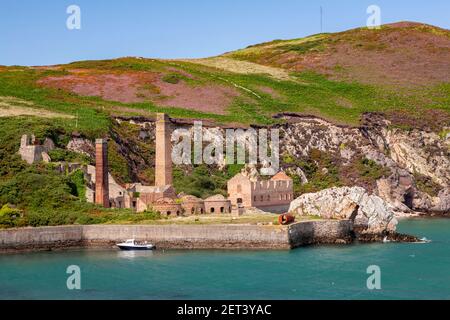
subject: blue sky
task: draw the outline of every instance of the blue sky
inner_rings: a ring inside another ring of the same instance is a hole
[[[320,6],[324,7],[323,26],[325,32],[335,32],[365,25],[368,16],[365,11],[370,4],[377,4],[381,9],[382,24],[405,20],[427,23],[450,29],[450,0],[322,0],[318,1],[306,0],[70,0],[0,0],[0,65],[47,65],[82,60],[114,58],[124,56],[137,56],[161,58],[191,58],[212,56],[258,43],[275,39],[286,39],[302,37],[320,32]],[[81,30],[67,30],[67,7],[74,4],[81,8]]]

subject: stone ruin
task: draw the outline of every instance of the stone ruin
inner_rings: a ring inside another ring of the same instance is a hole
[[[47,163],[51,162],[51,157],[47,154],[56,147],[55,146],[52,140],[47,137],[42,145],[41,145],[34,135],[29,136],[24,134],[21,138],[21,143],[20,148],[18,153],[20,154],[21,158],[29,164],[34,164],[32,163],[43,161]]]

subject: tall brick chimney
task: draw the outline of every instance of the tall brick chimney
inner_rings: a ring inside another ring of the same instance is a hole
[[[110,208],[109,195],[108,167],[108,156],[107,139],[96,139],[96,168],[95,172],[96,176],[95,191],[95,203],[100,205],[106,208]]]
[[[165,114],[158,112],[156,122],[156,150],[155,173],[155,186],[161,186],[172,185],[173,183],[172,173],[171,142],[171,125],[169,117]]]

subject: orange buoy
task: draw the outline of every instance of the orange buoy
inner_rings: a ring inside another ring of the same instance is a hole
[[[287,225],[293,223],[295,221],[295,217],[293,215],[287,214],[283,214],[279,216],[278,219],[279,224],[283,225]]]

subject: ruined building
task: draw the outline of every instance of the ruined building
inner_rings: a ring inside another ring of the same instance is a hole
[[[48,138],[46,138],[43,145],[39,144],[34,135],[29,136],[24,134],[21,138],[21,142],[19,152],[18,152],[23,160],[30,164],[41,161],[50,162],[51,160],[47,153],[55,148],[54,144],[52,140]]]
[[[233,207],[242,208],[257,208],[264,211],[278,213],[282,213],[287,211],[291,202],[293,199],[293,180],[283,172],[279,172],[269,180],[263,180],[259,177],[252,177],[244,173],[240,173],[228,181],[227,186],[229,199]]]

